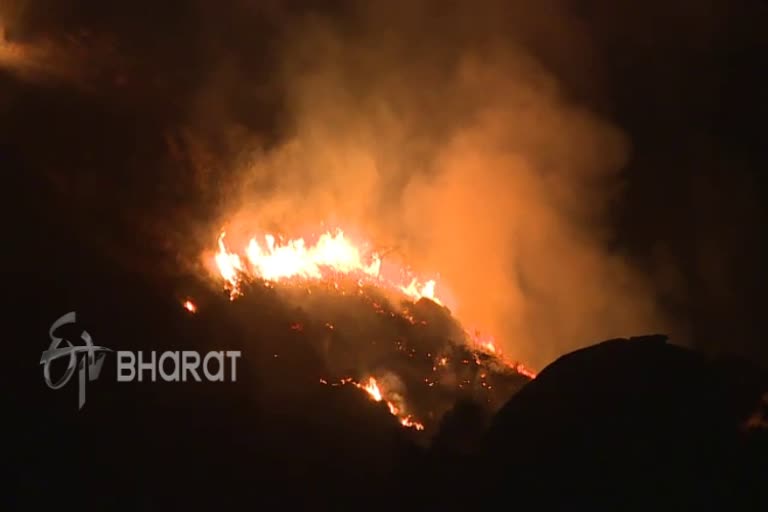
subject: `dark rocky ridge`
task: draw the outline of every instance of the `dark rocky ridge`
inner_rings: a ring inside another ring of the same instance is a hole
[[[640,508],[737,509],[765,506],[764,486],[768,481],[765,431],[745,429],[746,420],[759,406],[761,396],[768,387],[768,374],[755,368],[712,361],[700,355],[667,343],[665,336],[646,336],[637,338],[611,340],[562,356],[519,392],[498,413],[484,439],[483,457],[493,469],[490,480],[498,485],[514,475],[521,493],[543,504],[576,506],[580,504],[603,505],[612,509]],[[523,471],[513,462],[517,457],[530,462]]]

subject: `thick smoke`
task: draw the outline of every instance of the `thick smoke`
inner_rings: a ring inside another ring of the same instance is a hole
[[[347,2],[333,10],[292,10],[278,4],[255,7],[243,1],[225,9],[206,2],[189,4],[183,11],[161,10],[148,17],[137,5],[95,9],[93,24],[60,14],[61,19],[26,2],[5,2],[0,16],[9,32],[3,36],[4,68],[34,81],[64,80],[89,87],[119,103],[154,110],[146,119],[164,115],[171,158],[192,161],[197,173],[177,180],[170,171],[156,178],[191,191],[190,203],[201,203],[195,217],[213,219],[202,246],[210,246],[222,223],[235,247],[238,239],[271,230],[294,237],[337,225],[429,278],[438,273],[438,293],[465,326],[494,335],[509,355],[538,368],[564,352],[601,339],[664,329],[651,288],[615,248],[607,209],[616,198],[629,145],[619,129],[584,108],[559,77],[567,73],[570,83],[588,83],[593,55],[583,29],[565,2],[454,4],[425,0],[417,2]],[[164,36],[172,19],[182,24],[171,39]],[[212,197],[219,203],[216,215],[206,211]],[[165,234],[179,226],[176,219],[161,229]],[[88,25],[111,27],[90,33]],[[134,151],[127,138],[124,151]]]
[[[422,273],[439,272],[439,289],[449,296],[449,306],[465,324],[495,334],[507,353],[538,367],[560,354],[599,339],[664,328],[654,307],[654,297],[641,278],[612,247],[606,208],[615,195],[629,146],[619,130],[579,106],[523,44],[531,35],[514,31],[521,19],[509,24],[493,6],[457,8],[423,2],[394,4],[386,2],[339,17],[307,16],[286,21],[278,52],[279,72],[271,79],[283,95],[287,113],[282,126],[284,136],[270,148],[261,147],[247,130],[230,130],[232,147],[239,147],[237,196],[231,196],[223,218],[235,238],[273,229],[294,237],[323,223],[363,235]],[[209,121],[211,100],[238,78],[230,73],[205,89],[201,120]],[[570,41],[567,22],[558,20],[562,41]],[[535,16],[517,8],[516,15],[534,20]]]
[[[98,257],[163,277],[194,270],[202,248],[210,248],[222,222],[232,235],[266,229],[294,236],[322,221],[373,239],[380,249],[426,273],[442,273],[439,289],[459,316],[498,336],[514,355],[541,364],[563,351],[606,336],[683,328],[700,349],[766,356],[760,323],[765,252],[760,236],[764,158],[761,127],[766,116],[765,85],[758,64],[766,50],[763,2],[643,2],[628,6],[590,0],[447,2],[428,0],[383,2],[250,1],[133,2],[0,0],[0,113],[3,117],[2,144],[31,172],[15,173],[21,184],[7,187],[10,206],[26,196],[24,215],[14,205],[8,217],[45,217],[45,224],[69,226]],[[25,264],[35,231],[20,223],[13,238]],[[659,303],[677,324],[669,327],[653,309]],[[634,270],[640,264],[655,285]],[[59,204],[46,213],[34,206]]]

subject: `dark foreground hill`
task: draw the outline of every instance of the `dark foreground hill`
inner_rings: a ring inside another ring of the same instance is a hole
[[[500,410],[483,440],[482,457],[489,469],[489,489],[503,488],[507,482],[514,481],[518,496],[531,498],[541,505],[576,506],[580,504],[601,505],[616,511],[629,508],[705,510],[765,510],[768,469],[766,431],[756,428],[767,404],[760,401],[768,386],[765,374],[743,365],[713,362],[699,355],[667,343],[663,335],[612,340],[565,355],[541,372],[537,379],[525,387]],[[523,470],[513,462],[517,457],[529,461]]]

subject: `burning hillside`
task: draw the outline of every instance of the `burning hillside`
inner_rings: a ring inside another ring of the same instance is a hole
[[[40,2],[0,0],[0,167],[4,172],[6,331],[4,418],[8,426],[3,510],[235,510],[274,502],[293,510],[391,509],[464,510],[530,503],[543,510],[768,510],[768,379],[764,371],[709,359],[653,337],[621,339],[642,333],[669,332],[671,340],[716,353],[741,353],[762,362],[768,354],[762,317],[764,260],[764,124],[768,73],[764,73],[766,2],[635,2],[376,0],[329,2]],[[164,378],[159,356],[178,354],[208,377],[207,353],[241,353],[225,380]],[[54,390],[40,355],[61,349],[53,373],[70,381]],[[136,354],[136,380],[124,381],[120,353]],[[71,311],[78,325],[51,327]],[[520,360],[541,372],[534,376],[512,360]]]
[[[214,258],[215,268],[231,301],[246,297],[259,302],[259,296],[271,291],[298,307],[296,317],[286,328],[306,337],[323,356],[331,374],[318,377],[319,384],[335,387],[350,385],[365,391],[373,401],[385,403],[389,411],[402,425],[420,430],[436,423],[458,398],[470,398],[496,410],[517,389],[535,375],[523,366],[503,359],[492,338],[465,330],[438,296],[436,279],[424,280],[406,268],[385,263],[381,255],[351,240],[340,230],[323,233],[314,240],[285,239],[269,234],[249,240],[240,253],[227,246],[225,233],[221,233]],[[196,308],[187,301],[183,306],[192,313]]]

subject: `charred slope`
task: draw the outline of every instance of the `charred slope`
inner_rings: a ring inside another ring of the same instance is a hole
[[[764,431],[749,429],[745,424],[768,387],[766,374],[746,366],[717,363],[666,342],[665,336],[649,336],[612,340],[565,355],[546,368],[499,411],[484,439],[481,467],[488,469],[482,481],[487,485],[484,495],[497,496],[512,491],[521,499],[529,498],[540,504],[575,507],[603,505],[615,509],[681,506],[687,509],[754,509],[761,498],[765,510],[765,486],[768,482],[768,456]]]

